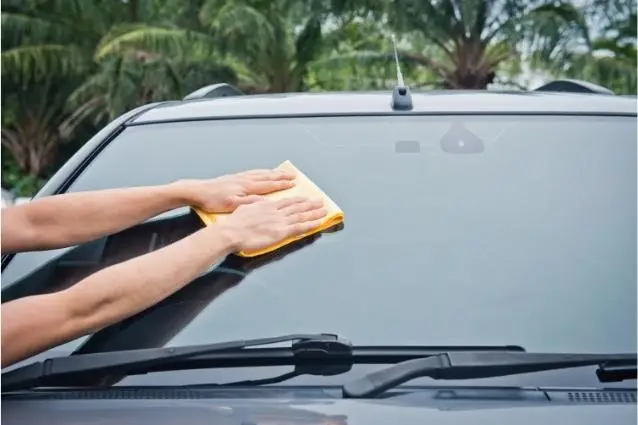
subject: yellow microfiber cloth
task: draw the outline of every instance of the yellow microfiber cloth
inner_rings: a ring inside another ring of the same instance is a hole
[[[304,234],[286,239],[261,250],[253,251],[242,251],[236,254],[243,257],[253,257],[271,252],[293,242],[316,233],[322,232],[344,221],[344,213],[333,200],[328,197],[325,193],[304,174],[294,166],[291,162],[287,160],[277,167],[276,170],[287,171],[291,171],[296,175],[294,187],[265,195],[267,198],[275,200],[285,198],[300,196],[307,197],[313,199],[322,199],[327,212],[327,214],[320,226]],[[221,222],[231,213],[208,213],[197,208],[193,208],[202,221],[208,226],[212,225],[216,222]]]

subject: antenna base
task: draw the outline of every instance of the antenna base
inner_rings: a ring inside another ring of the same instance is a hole
[[[412,110],[413,106],[412,99],[409,87],[401,85],[396,85],[393,90],[391,106],[393,110]]]

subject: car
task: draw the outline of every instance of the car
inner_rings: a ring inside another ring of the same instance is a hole
[[[4,208],[21,205],[28,203],[32,199],[28,197],[24,197],[16,196],[13,192],[6,189],[2,188],[1,203],[2,201],[1,207]]]
[[[1,208],[5,208],[14,205],[15,201],[15,197],[12,192],[6,189],[2,188],[1,191]]]
[[[257,258],[229,256],[179,292],[146,311],[100,331],[62,345],[5,369],[2,376],[2,419],[5,424],[111,423],[196,424],[406,424],[410,423],[635,424],[636,413],[637,278],[636,219],[637,106],[634,100],[579,81],[565,81],[526,91],[412,91],[400,84],[392,91],[245,95],[226,83],[206,87],[182,100],[154,103],[129,111],[96,133],[45,185],[34,199],[62,193],[161,184],[184,178],[207,178],[292,161],[342,208],[346,217],[342,225]],[[179,208],[121,232],[84,245],[62,249],[6,255],[2,258],[2,301],[60,290],[103,268],[166,246],[204,226],[190,208]]]
[[[13,205],[19,206],[27,203],[30,202],[31,198],[29,197],[16,197],[14,200]]]

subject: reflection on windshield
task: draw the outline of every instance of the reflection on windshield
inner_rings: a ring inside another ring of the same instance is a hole
[[[146,311],[95,333],[71,354],[163,347],[216,299],[226,291],[237,285],[254,270],[280,260],[317,240],[322,234],[316,234],[271,253],[257,257],[247,258],[231,255],[219,264],[184,288]],[[47,279],[35,277],[24,283],[35,293],[34,284],[48,281],[47,287],[38,288],[37,292],[55,292],[68,287],[100,269],[150,252],[175,242],[202,227],[201,222],[192,212],[185,215],[158,220],[129,229],[94,243],[81,246],[71,251],[53,264],[47,265],[50,275]],[[78,382],[78,385],[112,385],[123,377],[113,376],[99,382]],[[334,232],[344,227],[340,224],[327,231]]]
[[[481,138],[466,128],[462,121],[456,121],[451,124],[449,131],[441,138],[441,146],[443,151],[448,153],[463,154],[476,154],[484,151],[484,144]]]

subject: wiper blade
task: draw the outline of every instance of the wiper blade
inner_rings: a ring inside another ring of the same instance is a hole
[[[45,382],[52,382],[75,376],[96,374],[121,373],[131,370],[152,369],[184,359],[218,352],[243,350],[249,347],[268,345],[284,342],[293,341],[292,349],[302,356],[306,355],[315,359],[332,355],[347,355],[352,353],[352,346],[350,342],[332,334],[292,334],[267,338],[234,341],[192,346],[131,350],[85,354],[48,359],[42,362],[36,362],[10,371],[2,374],[2,391],[11,391],[38,386]]]
[[[261,385],[278,382],[303,374],[327,376],[348,372],[354,363],[393,364],[412,359],[436,355],[442,352],[470,351],[505,352],[525,352],[524,348],[516,345],[494,346],[356,346],[334,334],[293,334],[276,337],[191,346],[130,350],[74,355],[49,359],[20,367],[2,374],[2,391],[7,392],[45,386],[104,386],[104,377],[122,377],[130,375],[172,370],[225,367],[268,366],[295,365],[294,375],[288,374],[263,380],[235,382],[231,385]],[[293,342],[291,347],[249,348],[289,341]]]
[[[348,398],[364,398],[377,396],[390,389],[416,378],[425,377],[440,380],[457,380],[495,377],[570,368],[599,365],[598,376],[604,376],[607,369],[607,375],[615,380],[626,379],[634,379],[637,360],[636,354],[574,354],[495,352],[446,352],[433,356],[405,361],[379,371],[371,373],[359,379],[343,385],[343,397]],[[627,378],[617,373],[618,366],[626,373]]]

